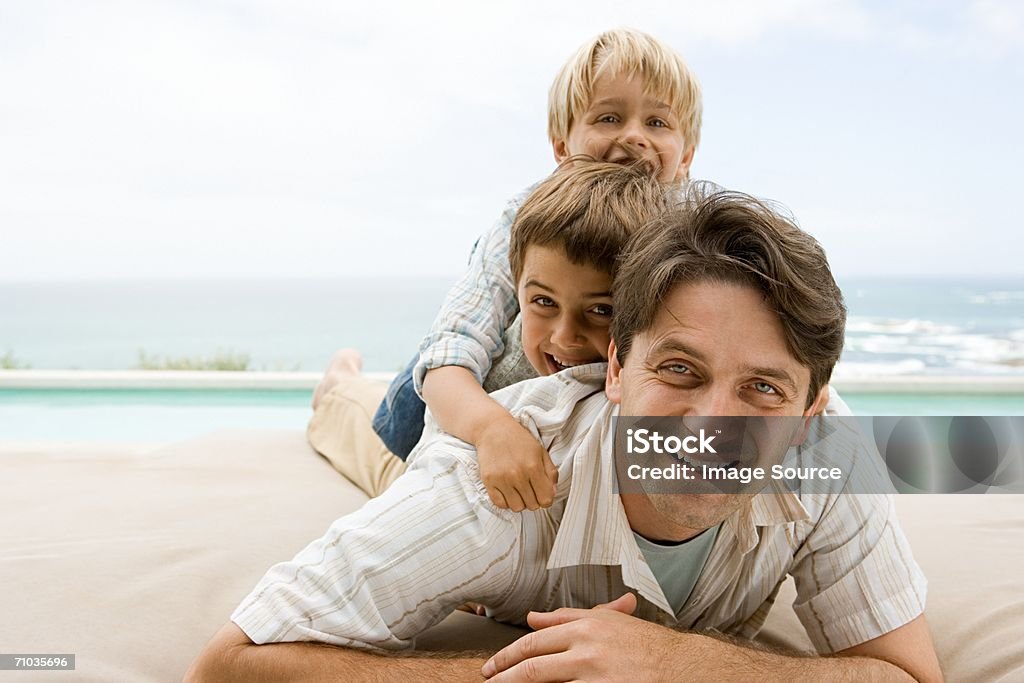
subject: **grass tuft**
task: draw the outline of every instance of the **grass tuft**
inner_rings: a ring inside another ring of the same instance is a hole
[[[9,350],[0,356],[0,369],[9,370],[21,370],[30,369],[31,365],[20,360],[15,356],[12,351]]]
[[[144,349],[139,349],[136,369],[147,370],[198,371],[250,371],[250,356],[245,353],[235,352],[231,350],[223,351],[219,350],[211,356],[187,356],[173,357],[147,354]]]

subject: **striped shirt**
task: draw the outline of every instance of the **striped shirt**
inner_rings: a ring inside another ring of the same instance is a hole
[[[503,334],[515,317],[519,307],[509,261],[509,243],[512,224],[516,214],[536,185],[532,185],[512,198],[490,230],[478,239],[471,253],[468,270],[449,292],[428,334],[420,343],[420,359],[413,372],[414,383],[417,393],[422,392],[422,382],[428,370],[444,366],[461,366],[471,371],[482,385],[493,361],[504,351]]]
[[[897,522],[889,495],[761,493],[724,521],[691,595],[677,613],[672,609],[636,543],[619,498],[613,493],[612,420],[617,411],[603,394],[605,364],[593,364],[515,385],[494,394],[545,446],[560,471],[556,499],[551,508],[519,514],[493,506],[480,479],[472,447],[443,433],[422,441],[410,457],[410,469],[382,495],[332,524],[324,536],[303,549],[293,560],[273,566],[230,617],[256,643],[315,640],[346,646],[391,649],[412,648],[416,635],[435,624],[468,600],[488,605],[488,615],[507,623],[524,624],[528,611],[593,606],[632,591],[638,595],[637,617],[667,625],[753,637],[762,625],[786,574],[794,576],[798,595],[794,608],[819,652],[832,653],[885,634],[923,613],[926,583]]]

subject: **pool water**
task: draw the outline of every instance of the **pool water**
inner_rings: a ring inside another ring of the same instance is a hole
[[[0,441],[28,441],[49,440],[72,441],[153,442],[183,440],[217,430],[240,428],[304,429],[312,413],[310,405],[311,392],[284,390],[263,391],[201,390],[0,390]]]
[[[311,392],[303,390],[168,390],[114,389],[92,390],[2,389],[0,393],[0,441],[80,441],[151,442],[183,440],[221,429],[247,428],[304,429],[311,415]],[[842,396],[857,415],[1024,415],[1024,395],[933,395],[848,393]]]

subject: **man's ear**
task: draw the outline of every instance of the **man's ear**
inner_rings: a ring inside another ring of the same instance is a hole
[[[621,375],[622,369],[617,357],[617,348],[613,339],[610,343],[608,353],[608,366],[606,380],[606,395],[610,402],[617,404],[621,403]]]
[[[803,413],[804,418],[797,434],[791,443],[792,446],[797,446],[803,444],[808,434],[811,422],[815,417],[823,415],[829,399],[829,385],[825,384],[819,391],[813,403]]]
[[[675,177],[675,182],[681,182],[689,177],[689,169],[695,153],[695,146],[691,146],[689,150],[684,154],[677,169]]]
[[[569,155],[567,142],[562,139],[552,139],[552,147],[555,159],[557,163],[560,163],[566,159]]]
[[[814,416],[823,415],[829,399],[829,385],[825,383],[819,391],[814,401],[808,409],[803,412],[804,416]]]

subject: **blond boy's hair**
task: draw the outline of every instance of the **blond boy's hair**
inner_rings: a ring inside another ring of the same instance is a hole
[[[526,250],[530,245],[559,247],[573,264],[591,266],[614,277],[619,254],[632,234],[667,211],[675,195],[670,187],[651,177],[640,164],[627,165],[598,161],[580,154],[565,160],[554,173],[536,187],[518,211],[511,229],[509,252],[511,271],[517,284],[522,274]]]
[[[595,82],[603,75],[623,75],[642,78],[646,92],[665,100],[679,120],[688,152],[699,144],[702,112],[702,99],[699,83],[682,58],[673,50],[648,34],[634,29],[622,28],[604,32],[585,44],[566,63],[556,77],[549,92],[548,133],[551,141],[566,140],[573,125],[589,104]]]

